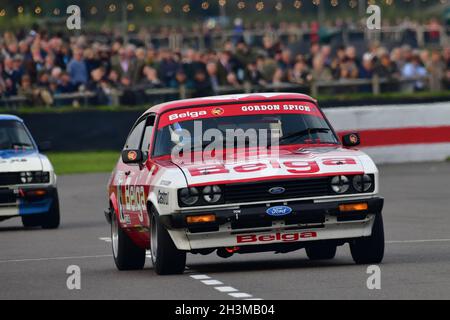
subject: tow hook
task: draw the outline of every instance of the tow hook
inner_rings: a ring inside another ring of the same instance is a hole
[[[222,258],[228,258],[232,256],[235,252],[239,251],[239,247],[229,247],[225,248],[221,248],[217,249],[217,255]]]
[[[104,213],[105,217],[108,223],[111,224],[111,217],[112,213],[110,208],[106,209],[105,208]]]

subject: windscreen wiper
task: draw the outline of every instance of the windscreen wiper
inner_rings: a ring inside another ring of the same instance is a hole
[[[284,137],[279,138],[279,142],[289,139],[294,138],[298,138],[303,137],[309,135],[313,133],[322,132],[326,132],[324,133],[331,131],[331,129],[330,128],[320,127],[316,128],[310,128],[291,133],[288,134],[283,136]],[[271,145],[271,143],[269,143],[268,147],[272,146]]]

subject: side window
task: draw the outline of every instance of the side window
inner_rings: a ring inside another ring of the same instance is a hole
[[[146,122],[145,119],[144,119],[137,124],[130,133],[127,139],[124,149],[139,149],[142,136],[142,133]]]
[[[149,116],[147,119],[145,126],[144,133],[142,141],[141,150],[143,152],[149,152],[150,145],[154,126],[155,116]]]

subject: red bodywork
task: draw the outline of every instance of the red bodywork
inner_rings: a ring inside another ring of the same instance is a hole
[[[140,165],[127,165],[120,158],[109,180],[108,189],[110,206],[118,217],[121,226],[135,243],[142,247],[149,248],[149,218],[147,204],[148,195],[152,192],[155,175],[161,167],[176,167],[170,160],[170,156],[154,158],[150,155],[156,130],[153,129],[148,158]],[[193,120],[186,114],[186,108],[193,111],[205,109],[209,116],[221,116],[229,110],[236,114],[240,113],[235,107],[249,105],[268,104],[290,102],[311,106],[312,112],[318,116],[323,117],[322,112],[316,106],[316,101],[307,95],[290,93],[279,94],[258,94],[216,97],[182,100],[165,103],[152,107],[145,112],[141,118],[150,115],[155,115],[155,127],[161,127],[175,121],[182,121],[181,116],[187,117],[186,120]],[[292,149],[298,148],[299,144],[282,147],[288,152]],[[281,111],[267,110],[263,112],[268,114]],[[243,150],[234,150],[239,153]],[[200,120],[202,115],[198,115]],[[180,114],[175,113],[179,110]]]

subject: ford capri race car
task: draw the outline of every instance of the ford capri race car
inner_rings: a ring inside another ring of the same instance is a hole
[[[359,144],[358,133],[348,134],[339,139],[314,99],[306,95],[287,93],[253,94],[203,98],[175,101],[154,106],[142,115],[133,126],[108,184],[109,208],[105,213],[111,225],[112,250],[115,263],[119,270],[142,269],[145,262],[146,250],[150,249],[154,269],[159,274],[182,273],[185,268],[186,253],[209,254],[215,252],[225,258],[237,253],[248,253],[270,251],[285,253],[304,248],[310,260],[334,259],[337,247],[349,243],[353,259],[357,264],[381,263],[384,253],[384,236],[382,215],[383,199],[378,196],[379,180],[378,171],[373,161],[364,153],[353,148]]]
[[[60,221],[60,217],[58,195],[56,185],[56,176],[52,166],[47,157],[39,153],[38,147],[21,119],[15,116],[7,115],[0,115],[0,221],[15,217],[21,217],[24,227],[36,227],[40,226],[47,229],[58,228]]]

